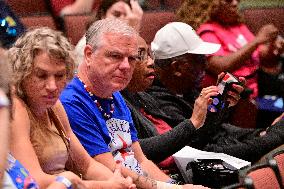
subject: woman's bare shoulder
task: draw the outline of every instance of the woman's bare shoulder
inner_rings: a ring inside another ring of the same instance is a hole
[[[19,130],[21,124],[21,128],[29,128],[30,126],[30,119],[29,117],[27,108],[28,108],[26,104],[22,99],[17,96],[13,96],[12,99],[12,120],[11,125],[12,123],[12,129],[14,124]]]
[[[54,112],[58,117],[66,130],[69,130],[70,128],[70,126],[68,118],[64,108],[61,102],[58,100],[54,106],[52,108]]]

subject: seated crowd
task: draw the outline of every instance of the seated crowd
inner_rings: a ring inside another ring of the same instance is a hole
[[[271,61],[274,66],[279,64],[284,47],[284,40],[278,34],[278,29],[272,25],[264,26],[257,35],[253,36],[238,16],[236,9],[239,1],[235,0],[229,1],[219,0],[217,4],[211,3],[212,18],[205,16],[208,20],[196,23],[189,19],[181,18],[190,13],[184,13],[190,5],[199,7],[189,0],[184,2],[178,13],[182,22],[171,22],[159,29],[149,47],[139,33],[140,23],[143,12],[137,1],[131,0],[130,2],[118,1],[101,1],[101,15],[93,20],[76,49],[70,43],[62,33],[46,27],[37,28],[25,31],[20,24],[13,28],[9,25],[11,21],[18,23],[17,18],[8,7],[3,19],[8,25],[1,26],[0,77],[0,120],[2,145],[0,151],[0,187],[22,189],[53,188],[57,189],[128,188],[167,189],[174,188],[195,189],[208,187],[184,182],[178,169],[173,159],[172,155],[188,145],[200,150],[225,153],[255,163],[272,150],[284,144],[284,112],[265,128],[241,128],[226,122],[233,106],[237,105],[244,91],[251,91],[249,99],[254,100],[258,94],[256,71],[260,68],[265,71],[273,69],[264,61]],[[219,95],[220,89],[216,84],[227,76],[226,72],[232,72],[240,82],[232,85],[224,96],[223,111],[210,111],[209,107],[215,103],[215,97]],[[238,32],[239,36],[228,37],[228,41],[221,41],[218,31],[223,35],[230,26],[231,33]],[[60,14],[70,11],[71,7],[66,7]],[[232,16],[227,20],[223,19],[226,14]],[[221,5],[232,8],[220,9]],[[196,32],[190,25],[200,29]],[[13,29],[20,32],[13,34]]]

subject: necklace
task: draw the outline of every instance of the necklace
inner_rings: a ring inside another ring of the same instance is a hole
[[[107,99],[110,103],[110,111],[108,112],[105,110],[103,108],[101,104],[100,99],[93,94],[88,86],[83,82],[81,78],[77,75],[77,77],[83,85],[86,91],[92,99],[94,103],[95,103],[97,107],[100,111],[105,119],[110,119],[112,116],[114,112],[114,105],[113,96]]]

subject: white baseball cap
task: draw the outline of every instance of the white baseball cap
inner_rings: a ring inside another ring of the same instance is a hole
[[[221,45],[213,43],[205,42],[198,36],[192,27],[187,24],[180,22],[171,22],[160,29],[156,34],[151,44],[151,49],[155,55],[155,59],[166,59],[182,55],[187,53],[196,54],[210,54],[214,53],[218,51]]]

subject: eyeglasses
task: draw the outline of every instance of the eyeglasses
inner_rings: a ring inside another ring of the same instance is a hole
[[[13,37],[17,36],[17,32],[15,27],[16,25],[16,23],[12,17],[6,16],[8,17],[0,19],[0,22],[1,30],[3,29],[8,35]]]
[[[149,48],[147,49],[143,48],[139,48],[138,53],[138,57],[139,61],[144,61],[148,60],[149,56],[152,60],[156,59],[154,58],[154,54]]]

